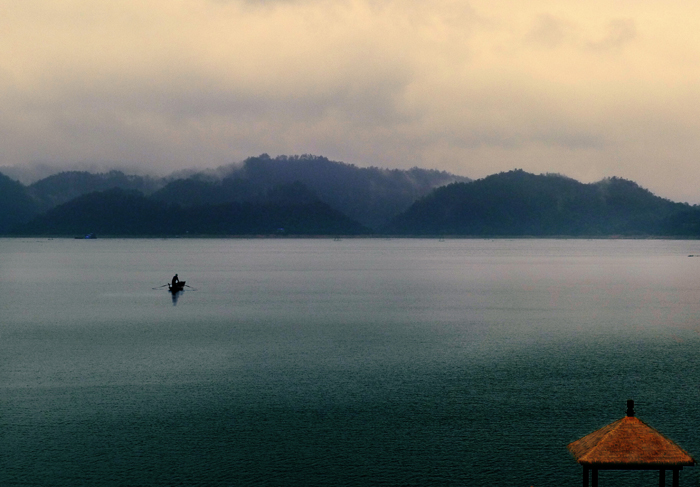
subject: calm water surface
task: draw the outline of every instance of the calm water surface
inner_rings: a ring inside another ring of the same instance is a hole
[[[463,485],[546,486],[580,485],[581,469],[567,452],[566,444],[624,415],[627,398],[635,398],[638,416],[700,458],[700,258],[699,241],[529,240],[73,240],[0,239],[0,486],[153,485]],[[601,473],[603,485],[658,485],[657,473]],[[192,286],[174,302],[163,286],[176,272]],[[682,470],[681,485],[700,485],[700,466]]]

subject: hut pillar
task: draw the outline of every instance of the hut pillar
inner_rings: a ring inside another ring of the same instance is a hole
[[[672,468],[672,487],[679,487],[680,468]],[[659,476],[659,487],[665,487],[666,485],[665,479],[666,479],[665,473],[665,469],[660,469]]]

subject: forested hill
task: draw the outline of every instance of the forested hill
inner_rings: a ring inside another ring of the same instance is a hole
[[[45,211],[78,197],[92,192],[109,190],[115,188],[137,190],[142,193],[149,194],[165,185],[167,181],[162,178],[157,178],[123,174],[125,173],[115,170],[96,174],[83,171],[73,171],[61,172],[42,179],[28,186],[26,191],[35,201],[40,211]]]
[[[432,236],[647,236],[700,238],[700,207],[677,203],[656,196],[631,181],[613,177],[588,185],[560,175],[535,175],[518,170],[496,174],[476,181],[458,183],[462,178],[442,172],[417,169],[406,171],[356,167],[313,156],[270,158],[264,155],[232,166],[179,178],[154,179],[125,175],[116,171],[104,174],[61,173],[27,187],[0,174],[0,235],[79,235],[93,232],[104,235],[241,235],[245,234],[314,235],[365,235],[370,234]]]
[[[318,199],[366,226],[377,229],[384,225],[393,217],[407,209],[417,199],[426,195],[435,188],[457,181],[465,182],[471,179],[440,171],[415,168],[409,170],[385,169],[375,167],[363,168],[313,155],[270,157],[265,154],[245,160],[242,164],[219,168],[215,177],[207,173],[202,173],[174,181],[152,195],[155,199],[187,206],[232,202],[255,201],[268,191],[282,184],[300,182],[317,195]]]
[[[37,203],[27,194],[26,189],[21,183],[17,182],[0,173],[0,234],[6,234],[19,225],[29,220],[38,213]]]
[[[275,188],[301,182],[315,198],[364,225],[377,229],[385,224],[393,217],[405,210],[417,199],[426,195],[435,188],[457,181],[469,181],[469,179],[441,171],[414,168],[407,170],[392,170],[373,167],[363,168],[317,156],[281,156],[272,158],[264,154],[239,163],[205,171],[176,173],[166,177],[152,177],[128,175],[118,170],[95,174],[84,171],[61,172],[35,182],[24,189],[31,201],[31,212],[45,212],[57,206],[92,192],[100,192],[116,188],[134,190],[168,204],[178,204],[184,208],[227,203],[264,203]]]
[[[407,235],[515,236],[700,236],[700,208],[670,201],[656,196],[631,181],[618,178],[607,179],[591,184],[584,184],[560,175],[535,175],[518,170],[493,175],[467,184],[456,183],[437,189],[429,195],[415,202],[407,211],[395,218],[384,229],[385,233]]]
[[[278,232],[277,227],[301,234],[355,234],[377,229],[438,186],[469,179],[440,171],[420,169],[398,170],[363,168],[317,156],[270,157],[264,154],[241,163],[199,172],[183,172],[160,178],[128,175],[118,170],[95,174],[81,171],[60,172],[26,186],[6,178],[0,182],[8,187],[0,204],[0,214],[6,214],[0,221],[0,234],[68,234],[79,228],[78,233],[105,232],[112,234],[145,235],[182,231],[198,234]],[[182,219],[181,225],[163,225],[155,219],[155,214],[170,222],[172,214]],[[228,223],[220,224],[205,216],[204,211],[219,215]],[[232,219],[222,213],[226,207],[244,224],[234,224]],[[133,226],[121,218],[129,210]],[[171,208],[169,216],[156,208]],[[140,218],[135,209],[148,216]],[[112,204],[121,199],[124,206]],[[148,231],[148,225],[153,225],[154,231]],[[113,193],[114,188],[126,191]]]
[[[115,188],[102,192],[95,192],[84,195],[58,206],[17,228],[17,233],[33,235],[62,235],[77,236],[93,233],[112,236],[237,235],[357,235],[370,233],[363,226],[297,188],[279,187],[265,202],[235,202],[199,205],[185,208],[176,204],[168,204],[145,196],[138,191]]]

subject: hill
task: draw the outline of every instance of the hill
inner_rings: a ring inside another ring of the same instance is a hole
[[[0,174],[0,234],[8,233],[14,227],[27,221],[36,215],[39,211],[37,204],[27,193],[25,187],[20,183],[3,174]]]
[[[120,171],[113,171],[105,173],[92,173],[84,171],[66,171],[55,174],[35,182],[27,187],[27,192],[36,202],[40,211],[46,211],[56,206],[88,193],[116,188],[131,190],[137,190],[145,194],[149,194],[166,184],[165,180],[141,176],[127,175]]]
[[[197,174],[188,178],[174,181],[154,193],[153,197],[162,201],[177,203],[185,207],[206,204],[216,204],[228,202],[261,201],[268,191],[280,185],[300,182],[315,194],[320,200],[364,225],[373,228],[378,228],[387,223],[391,218],[405,210],[417,199],[424,196],[437,187],[457,181],[469,181],[469,179],[440,171],[415,168],[408,170],[392,170],[373,167],[361,168],[346,163],[331,161],[323,157],[309,155],[271,158],[264,154],[246,160],[242,164],[219,168],[220,179],[208,173]]]
[[[456,183],[437,189],[427,196],[415,202],[407,211],[393,219],[384,229],[385,233],[407,235],[522,236],[608,236],[612,235],[631,236],[655,235],[660,236],[700,236],[700,209],[658,197],[631,181],[618,178],[612,178],[591,184],[584,184],[559,175],[536,175],[516,170],[497,174],[469,183]]]
[[[416,169],[407,171],[361,168],[312,156],[270,158],[264,155],[246,160],[243,164],[191,175],[183,179],[153,179],[126,175],[117,171],[101,174],[74,172],[61,173],[27,186],[0,174],[0,234],[80,235],[92,232],[115,235],[168,235],[189,234],[210,235],[275,234],[318,235],[367,234],[370,223],[383,234],[406,235],[520,236],[660,236],[700,238],[700,207],[670,201],[654,195],[634,182],[619,178],[610,178],[588,185],[557,174],[536,175],[517,170],[495,174],[473,182],[459,182],[462,178],[446,173]]]
[[[201,235],[316,235],[351,235],[367,233],[367,229],[318,200],[312,200],[305,196],[301,198],[295,194],[300,188],[278,188],[277,193],[265,203],[229,203],[195,206],[186,208],[147,197],[135,190],[112,189],[102,192],[94,192],[81,196],[54,208],[16,229],[17,234],[78,236],[86,234],[132,236]]]

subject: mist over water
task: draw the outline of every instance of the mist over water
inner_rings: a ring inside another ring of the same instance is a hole
[[[542,485],[580,485],[581,469],[567,451],[566,444],[625,415],[626,399],[635,398],[637,416],[700,458],[699,426],[700,264],[700,242],[647,240],[242,240],[73,240],[0,239],[0,485]],[[658,485],[657,472],[601,472],[601,483],[614,485]],[[191,286],[174,301],[163,286],[176,273]],[[700,467],[681,471],[682,485],[700,484]]]

